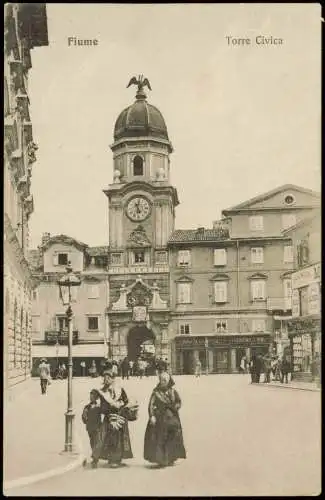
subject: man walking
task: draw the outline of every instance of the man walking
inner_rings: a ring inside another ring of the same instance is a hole
[[[47,388],[49,382],[50,376],[50,367],[45,358],[42,358],[38,369],[39,374],[40,378],[41,392],[42,394],[46,394]]]

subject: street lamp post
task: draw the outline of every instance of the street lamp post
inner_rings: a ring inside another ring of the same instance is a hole
[[[71,305],[75,300],[75,292],[81,283],[80,279],[75,275],[73,273],[70,261],[66,269],[66,273],[58,282],[60,291],[60,295],[63,305],[67,307],[66,314],[68,322],[68,380],[67,403],[67,410],[65,414],[66,419],[65,426],[65,439],[64,452],[74,452],[74,445],[73,424],[75,415],[73,410],[72,393],[73,363],[72,355],[73,333],[73,327],[72,323],[73,313]]]

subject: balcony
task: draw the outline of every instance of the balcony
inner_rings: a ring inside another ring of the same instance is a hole
[[[54,345],[57,343],[60,345],[67,345],[68,343],[68,331],[66,330],[59,331],[53,330],[49,330],[51,331],[45,331],[45,343],[48,345]],[[79,338],[79,334],[78,330],[74,330],[73,333],[73,344],[79,343],[78,342]]]
[[[267,301],[267,310],[272,311],[290,311],[292,307],[292,301],[291,297],[278,297],[276,298],[268,298]]]

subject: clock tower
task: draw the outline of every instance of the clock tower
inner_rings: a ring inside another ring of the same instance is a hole
[[[175,209],[179,202],[176,189],[170,184],[170,155],[173,150],[168,134],[165,121],[160,111],[154,106],[148,103],[145,88],[151,89],[148,79],[141,76],[131,78],[128,87],[135,83],[137,87],[135,102],[121,112],[116,121],[114,129],[114,143],[110,146],[113,153],[113,181],[104,192],[108,198],[109,218],[109,265],[110,297],[108,311],[108,324],[110,353],[113,358],[121,359],[126,356],[130,358],[138,357],[142,348],[141,342],[153,340],[156,355],[167,356],[168,352],[169,296],[169,264],[167,242],[174,229]]]

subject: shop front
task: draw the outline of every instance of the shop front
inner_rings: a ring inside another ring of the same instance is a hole
[[[321,340],[321,322],[319,316],[300,317],[292,319],[288,324],[288,328],[292,357],[292,379],[311,382],[311,381],[320,379]]]
[[[89,375],[89,370],[95,361],[98,374],[101,373],[103,364],[106,356],[107,356],[107,346],[103,343],[91,344],[82,344],[74,345],[72,349],[73,365],[73,376],[77,377]],[[52,346],[44,345],[33,345],[32,350],[32,376],[37,377],[38,375],[38,367],[42,358],[46,358],[50,365],[51,375],[54,379],[60,365],[68,366],[68,347],[63,345],[56,345]]]
[[[202,373],[210,374],[214,373],[217,374],[238,373],[241,359],[244,355],[248,360],[253,355],[259,353],[264,354],[270,351],[272,340],[270,334],[237,334],[215,335],[187,336],[181,335],[174,338],[174,360],[173,373],[188,375],[194,373],[197,359],[201,361]]]

